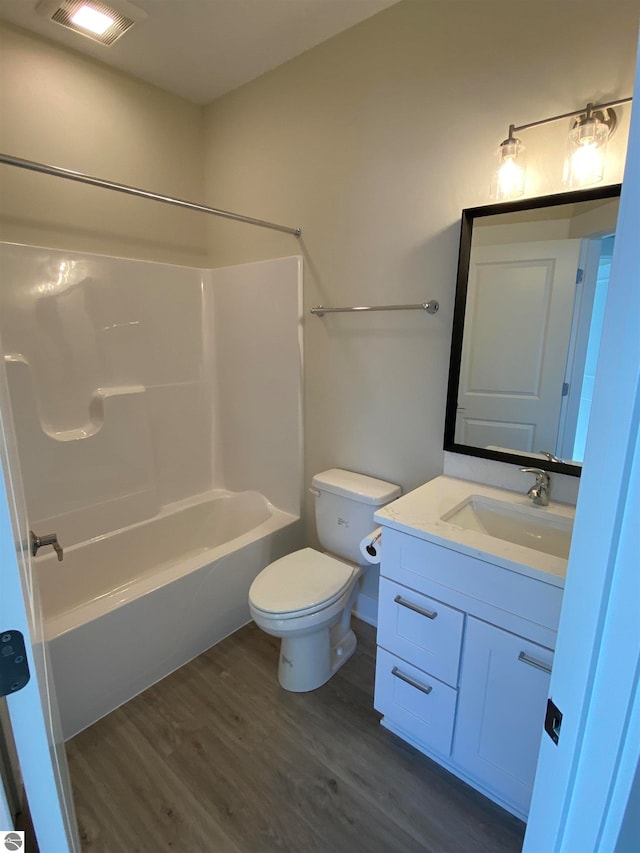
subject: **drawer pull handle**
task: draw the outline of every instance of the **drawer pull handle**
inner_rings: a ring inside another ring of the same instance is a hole
[[[423,616],[432,620],[438,616],[437,611],[431,611],[423,608],[417,605],[412,602],[402,598],[399,594],[394,598],[394,602]]]
[[[518,660],[543,671],[550,674],[552,670],[551,665],[545,663],[537,660],[529,656],[523,651],[521,651],[518,657]]]
[[[432,691],[432,687],[429,685],[424,685],[403,673],[395,666],[392,668],[392,675],[419,690],[428,696]]]

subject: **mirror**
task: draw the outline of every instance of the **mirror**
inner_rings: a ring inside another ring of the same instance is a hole
[[[617,218],[620,184],[599,188],[463,210],[445,428],[444,450],[580,475]]]

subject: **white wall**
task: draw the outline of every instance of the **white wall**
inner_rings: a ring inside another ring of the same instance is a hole
[[[437,2],[406,0],[213,103],[206,109],[206,177],[209,202],[303,228],[300,250],[305,260],[305,311],[314,305],[413,303],[436,297],[441,303],[440,314],[402,313],[327,316],[323,321],[305,314],[306,478],[330,466],[342,466],[388,479],[409,489],[442,472],[442,436],[461,209],[486,203],[494,153],[511,123],[525,123],[580,107],[588,101],[628,96],[632,90],[639,2],[535,2]],[[292,252],[290,237],[230,223],[214,223],[209,229],[209,247],[216,266]],[[530,154],[528,196],[562,191],[561,174],[569,123],[563,121],[522,134]],[[619,127],[611,141],[606,183],[621,181],[629,108],[621,107]]]
[[[598,234],[606,235],[615,231],[619,204],[618,200],[614,200],[605,205],[586,211],[584,214],[576,216],[571,220],[570,232],[569,237],[574,238],[588,236],[592,236]]]
[[[17,28],[0,23],[0,151],[22,158],[46,163],[187,200],[202,201],[203,161],[203,134],[202,109],[175,96]],[[157,203],[0,165],[0,240],[206,267],[205,217]]]

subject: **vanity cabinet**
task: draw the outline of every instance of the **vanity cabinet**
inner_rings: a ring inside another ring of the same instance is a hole
[[[487,554],[471,556],[385,526],[383,536],[378,622],[375,707],[384,716],[380,723],[524,820],[527,816],[544,720],[550,673],[562,595],[561,587],[491,563]]]

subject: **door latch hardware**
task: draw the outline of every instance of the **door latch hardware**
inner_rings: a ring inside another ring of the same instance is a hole
[[[563,714],[562,713],[553,702],[550,697],[549,699],[548,697],[544,728],[546,732],[556,745],[558,744]]]
[[[0,632],[0,696],[7,696],[20,690],[28,683],[30,676],[24,639],[21,631],[10,629]]]

